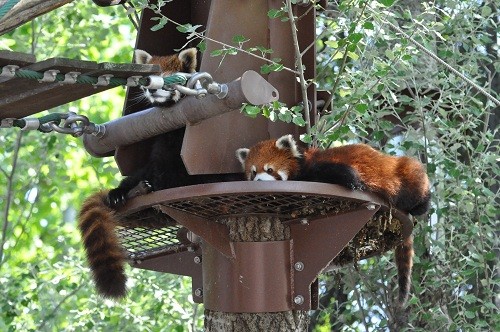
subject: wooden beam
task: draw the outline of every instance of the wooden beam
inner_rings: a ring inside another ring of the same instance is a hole
[[[74,0],[20,0],[4,17],[0,19],[0,35],[10,31],[19,26],[43,14],[53,10],[63,5],[73,1]],[[0,7],[4,5],[8,0],[0,0]]]

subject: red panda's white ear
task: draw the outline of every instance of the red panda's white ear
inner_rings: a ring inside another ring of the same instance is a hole
[[[276,140],[276,148],[284,150],[282,149],[290,150],[294,157],[300,157],[301,155],[299,151],[296,143],[292,136],[293,135],[285,135]]]
[[[237,158],[244,167],[245,163],[245,162],[248,156],[250,150],[247,148],[241,148],[236,150],[236,156]]]
[[[134,51],[135,59],[135,63],[140,64],[147,64],[152,58],[152,57],[148,52],[138,49]]]
[[[190,48],[180,52],[178,56],[183,66],[183,71],[188,73],[197,71],[196,70],[197,64],[197,49],[195,48]]]

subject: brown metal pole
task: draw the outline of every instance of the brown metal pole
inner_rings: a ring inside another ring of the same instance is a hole
[[[91,154],[98,157],[106,156],[119,146],[129,145],[157,135],[183,127],[187,124],[195,124],[203,120],[240,108],[244,102],[256,105],[264,104],[276,100],[279,96],[277,90],[254,71],[246,71],[241,77],[227,84],[228,90],[227,97],[220,99],[214,95],[209,95],[202,99],[197,99],[193,97],[189,97],[170,107],[166,108],[157,107],[134,113],[104,124],[106,134],[101,138],[88,134],[84,135],[83,139],[86,150]]]
[[[205,332],[214,332],[273,331],[307,331],[309,320],[308,311],[303,311],[293,310],[273,312],[241,313],[216,311],[205,309]],[[282,220],[276,217],[262,216],[242,216],[240,217],[232,217],[222,218],[218,221],[225,224],[229,227],[230,240],[234,242],[263,242],[282,241],[290,239],[290,230],[288,226],[283,225]],[[274,301],[270,298],[274,295],[270,292],[266,301]]]

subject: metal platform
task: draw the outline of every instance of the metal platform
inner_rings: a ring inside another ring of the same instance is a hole
[[[270,280],[281,279],[288,289],[278,291],[274,285],[269,292],[276,292],[276,301],[266,304],[264,312],[294,309],[307,310],[317,306],[317,275],[332,265],[342,265],[382,253],[391,249],[412,233],[413,226],[410,216],[391,208],[376,195],[349,190],[337,185],[294,181],[254,182],[244,181],[196,185],[159,191],[132,199],[119,213],[122,220],[118,233],[134,267],[189,276],[193,277],[193,297],[196,302],[202,302],[200,295],[196,298],[195,290],[212,289],[209,293],[203,293],[203,301],[210,309],[231,312],[254,312],[263,308],[261,298],[249,291],[252,287],[243,289],[231,276],[248,273],[247,280],[252,280],[255,273],[261,276],[268,275]],[[289,228],[289,238],[282,241],[253,242],[239,238],[237,221],[254,217],[260,221],[270,218],[281,223],[284,228]],[[304,301],[300,306],[282,294],[300,294]],[[220,300],[221,296],[231,296],[236,291],[249,301],[238,301],[231,298]],[[217,291],[213,287],[222,283],[234,291]],[[297,261],[308,268],[290,273]],[[276,261],[281,259],[286,266],[280,270]],[[267,257],[271,251],[278,256],[269,261]],[[242,267],[253,266],[252,271],[239,271]],[[203,271],[200,262],[203,255]],[[207,258],[212,262],[204,264]]]
[[[113,88],[115,86],[96,86],[89,84],[69,84],[60,82],[42,83],[35,79],[0,77],[0,119],[11,118],[20,118],[46,110]],[[101,75],[109,74],[119,78],[128,78],[132,76],[146,76],[160,73],[159,65],[142,65],[130,63],[122,63],[118,64],[110,63],[98,63],[90,61],[75,60],[63,58],[51,58],[37,63],[34,56],[22,53],[5,51],[0,51],[0,69],[8,65],[19,66],[19,69],[27,69],[42,72],[50,70],[57,70],[62,74],[76,72],[97,77]]]

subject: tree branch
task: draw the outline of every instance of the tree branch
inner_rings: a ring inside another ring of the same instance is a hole
[[[0,269],[3,264],[3,254],[4,256],[3,248],[5,244],[7,236],[7,232],[9,224],[9,218],[10,206],[12,202],[13,196],[13,183],[15,172],[17,167],[19,152],[21,145],[22,138],[23,132],[19,130],[16,140],[13,157],[12,164],[12,168],[10,173],[7,178],[7,192],[6,203],[3,215],[4,215],[4,222],[2,228],[2,234],[0,242]]]
[[[295,49],[296,66],[298,69],[298,75],[300,82],[304,111],[304,115],[306,123],[306,131],[308,135],[311,133],[311,124],[309,102],[307,94],[307,83],[305,79],[301,53],[300,50],[300,46],[298,40],[297,32],[297,28],[295,22],[295,16],[294,18],[291,2],[291,0],[286,0],[286,4],[288,13],[289,20],[291,25],[292,38]]]

